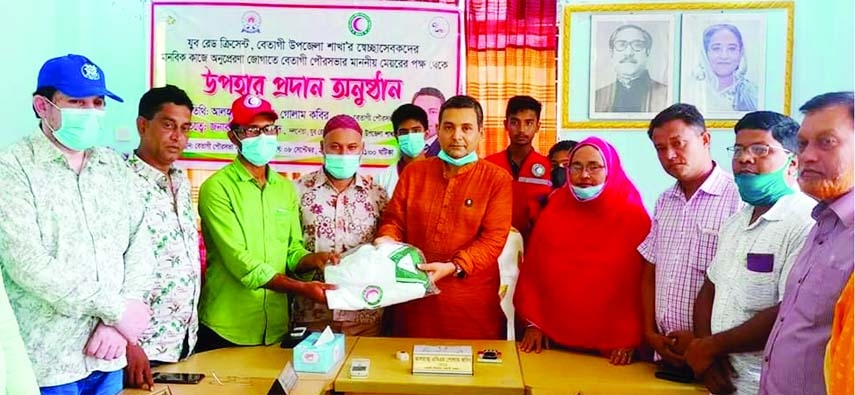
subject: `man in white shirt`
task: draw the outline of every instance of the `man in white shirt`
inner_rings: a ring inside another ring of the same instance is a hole
[[[717,252],[707,272],[707,276],[695,302],[694,317],[695,340],[691,342],[685,354],[687,362],[712,393],[758,394],[763,350],[776,318],[788,274],[814,222],[810,213],[816,202],[799,190],[796,183],[797,163],[797,136],[799,125],[788,116],[768,111],[747,113],[735,126],[736,135],[735,146],[728,148],[733,154],[732,165],[741,197],[748,205],[722,224]]]

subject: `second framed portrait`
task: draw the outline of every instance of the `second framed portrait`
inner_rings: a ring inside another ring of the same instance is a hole
[[[674,102],[671,78],[674,62],[674,15],[661,13],[646,14],[592,15],[591,26],[591,50],[589,115],[590,119],[649,119],[662,109]]]
[[[766,16],[758,13],[733,14],[729,13],[686,13],[682,19],[682,61],[680,83],[680,101],[693,104],[709,119],[738,119],[745,113],[765,108],[766,32]]]

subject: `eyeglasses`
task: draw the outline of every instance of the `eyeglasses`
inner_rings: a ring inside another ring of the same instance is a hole
[[[753,144],[746,147],[736,145],[726,148],[728,152],[731,152],[734,158],[741,156],[745,152],[746,148],[750,154],[754,156],[759,158],[766,157],[771,152],[778,150],[791,155],[791,151],[787,150],[782,147],[773,147],[766,144]]]
[[[247,137],[256,137],[263,133],[263,134],[268,135],[278,135],[281,130],[281,126],[272,124],[262,127],[241,127],[237,128],[237,134]]]
[[[576,174],[582,174],[586,169],[589,174],[595,174],[601,172],[606,168],[604,166],[597,164],[589,164],[585,166],[578,164],[571,164],[569,167],[571,173]]]
[[[629,45],[634,51],[638,52],[643,50],[647,48],[647,43],[643,40],[635,40],[631,41],[621,40],[617,40],[613,42],[613,49],[617,51],[624,51]]]

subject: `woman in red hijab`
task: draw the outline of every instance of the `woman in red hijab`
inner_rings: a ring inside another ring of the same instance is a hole
[[[535,224],[520,271],[515,298],[516,314],[529,323],[520,346],[523,352],[538,351],[551,341],[565,347],[599,351],[615,365],[631,364],[633,351],[640,344],[642,331],[641,277],[643,261],[636,249],[650,231],[650,219],[643,205],[639,192],[624,172],[617,153],[612,145],[596,137],[590,137],[579,143],[571,153],[568,182],[565,187],[555,191]]]

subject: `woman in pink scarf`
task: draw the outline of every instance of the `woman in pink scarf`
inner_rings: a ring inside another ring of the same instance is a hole
[[[614,147],[599,138],[591,137],[579,143],[571,153],[567,185],[553,193],[534,227],[520,271],[515,298],[516,313],[531,325],[526,329],[520,348],[524,351],[540,351],[541,347],[551,341],[565,347],[598,351],[609,358],[613,364],[628,364],[641,341],[642,311],[640,286],[643,260],[636,249],[650,230],[650,218],[643,205],[639,192],[625,173]]]

